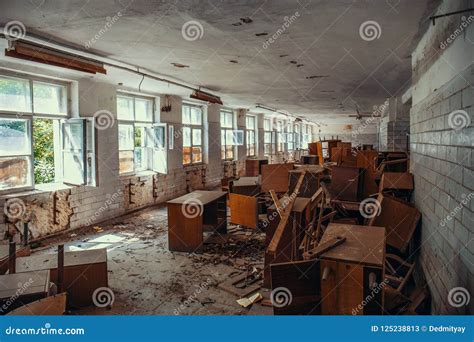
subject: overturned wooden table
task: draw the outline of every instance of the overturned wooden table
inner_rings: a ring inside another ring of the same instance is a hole
[[[212,233],[227,234],[227,215],[226,192],[198,190],[167,202],[168,210],[168,234],[169,250],[173,251],[190,252],[201,252],[204,240],[203,235],[204,231],[211,231]]]

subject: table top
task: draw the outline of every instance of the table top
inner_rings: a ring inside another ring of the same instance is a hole
[[[43,293],[48,292],[50,279],[50,270],[43,270],[41,271],[36,271],[12,274],[0,275],[0,299],[10,298],[14,296],[23,295],[29,295],[37,293]]]
[[[320,244],[324,243],[331,239],[339,236],[346,237],[346,241],[340,245],[330,250],[322,255],[322,259],[327,259],[352,262],[382,267],[384,262],[385,240],[385,228],[381,227],[353,225],[347,224],[330,223],[322,237]]]
[[[205,205],[214,201],[224,196],[226,196],[227,192],[217,191],[213,191],[197,190],[182,196],[166,202],[168,204],[186,204],[201,205]]]
[[[260,185],[261,181],[260,175],[255,177],[241,177],[233,182],[233,187],[246,186],[253,186]]]
[[[16,259],[16,272],[22,272],[53,269],[57,268],[58,255],[56,252],[51,254],[41,254],[24,257],[20,257]],[[94,249],[78,251],[69,251],[64,253],[64,267],[72,266],[102,263],[107,262],[107,248],[101,248],[99,249]]]

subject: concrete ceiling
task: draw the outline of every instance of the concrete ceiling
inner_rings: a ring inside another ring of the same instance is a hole
[[[411,84],[411,53],[416,39],[436,1],[428,0],[315,0],[311,1],[263,0],[194,1],[108,0],[95,1],[85,0],[0,0],[0,23],[4,24],[12,20],[20,20],[28,32],[119,61],[125,62],[211,90],[222,97],[226,105],[253,109],[259,103],[313,119],[322,120],[355,114],[356,103],[361,112],[373,112],[373,106],[383,103],[385,98],[401,93]],[[182,35],[182,27],[191,20],[197,22],[198,37]],[[375,39],[360,33],[361,24],[374,20],[376,35]],[[276,39],[271,43],[267,40],[274,35]]]

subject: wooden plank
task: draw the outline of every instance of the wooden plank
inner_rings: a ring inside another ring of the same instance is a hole
[[[270,194],[275,206],[277,211],[280,216],[280,218],[283,212],[283,208],[281,206],[280,201],[274,190],[270,190]]]
[[[271,302],[272,300],[273,311],[275,315],[315,315],[320,314],[320,271],[319,260],[310,260],[308,261],[301,261],[273,264],[270,266],[272,294]]]
[[[418,223],[421,217],[420,213],[416,207],[410,203],[401,200],[392,196],[380,194],[377,200],[380,204],[380,214],[371,218],[368,222],[368,226],[384,226],[387,230],[387,244],[398,249],[402,252],[405,251],[412,238]]]
[[[285,229],[293,207],[297,194],[298,194],[306,172],[303,172],[300,177],[293,193],[290,197],[290,201],[286,207],[284,208],[284,212],[279,223],[279,224],[267,249],[269,253],[275,253],[281,238]]]
[[[247,227],[256,229],[258,224],[258,201],[257,197],[242,195],[231,193],[229,195],[230,219],[230,223],[237,224]]]
[[[288,163],[284,164],[278,164],[262,165],[262,179],[261,190],[264,192],[268,192],[273,189],[276,192],[284,193],[288,191],[289,180],[288,171],[294,169],[294,163]]]
[[[237,296],[240,298],[246,297],[253,293],[261,288],[261,285],[259,284],[260,278],[254,274],[250,273],[250,274],[245,272],[219,284],[218,283],[218,288],[219,288],[227,292]]]
[[[323,243],[320,243],[317,247],[312,249],[305,252],[303,256],[305,260],[319,258],[321,255],[337,246],[341,245],[342,244],[346,241],[346,237],[335,237],[328,240]]]
[[[56,295],[47,297],[27,304],[16,309],[8,313],[7,315],[14,316],[20,316],[41,315],[45,316],[50,315],[63,315],[66,311],[66,307],[67,293],[65,292]]]

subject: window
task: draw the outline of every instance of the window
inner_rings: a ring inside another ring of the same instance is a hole
[[[183,164],[188,165],[203,162],[203,132],[202,128],[203,120],[203,112],[202,107],[188,104],[183,104],[182,109],[183,135]]]
[[[283,122],[281,121],[277,121],[277,129],[276,127],[277,135],[277,152],[284,152],[284,146],[286,142],[286,139],[285,134],[283,131]]]
[[[274,138],[275,136],[272,130],[271,124],[271,120],[269,119],[264,119],[264,153],[266,156],[270,156],[274,153],[273,148],[274,150]]]
[[[307,124],[305,126],[304,124],[303,139],[303,148],[307,149],[308,148],[307,144],[312,142],[311,125]]]
[[[288,122],[287,125],[287,132],[286,137],[287,147],[288,151],[293,151],[295,148],[294,139],[293,128],[293,124],[292,122]]]
[[[234,129],[233,131],[234,125],[234,114],[230,111],[220,111],[221,137],[221,158],[224,160],[234,160]]]
[[[31,77],[12,77],[8,75],[0,75],[0,192],[7,192],[31,189],[36,185],[57,182],[61,182],[78,185],[96,185],[95,158],[95,133],[93,119],[67,119],[68,113],[68,97],[69,87],[67,83]]]
[[[119,172],[122,174],[130,174],[142,171],[151,170],[161,172],[166,168],[166,152],[163,157],[163,150],[165,150],[164,141],[159,143],[155,140],[163,135],[163,125],[153,124],[153,109],[154,103],[153,99],[122,94],[117,96],[117,112],[119,136]],[[158,163],[157,159],[161,160]]]
[[[256,117],[254,116],[246,116],[246,138],[247,156],[255,156],[256,154]]]
[[[301,127],[299,124],[295,124],[294,127],[294,139],[295,149],[301,149]]]

